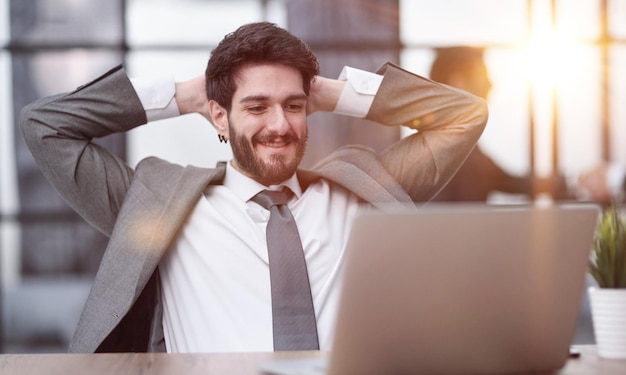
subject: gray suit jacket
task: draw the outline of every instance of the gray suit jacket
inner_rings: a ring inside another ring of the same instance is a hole
[[[212,169],[176,165],[157,158],[146,158],[133,168],[91,140],[116,132],[124,132],[147,122],[144,109],[121,66],[116,68],[72,92],[41,99],[23,109],[20,123],[25,140],[45,176],[70,205],[88,222],[111,237],[69,350],[73,352],[118,351],[161,351],[165,349],[161,324],[161,309],[157,266],[185,219],[207,185],[221,183],[225,167],[221,164]],[[482,100],[469,94],[409,73],[392,64],[386,64],[381,71],[384,79],[366,118],[387,126],[405,125],[418,130],[380,154],[361,146],[350,146],[339,149],[309,171],[299,170],[298,177],[304,189],[313,181],[323,178],[342,186],[377,208],[400,207],[426,201],[436,194],[454,174],[475,145],[486,123],[488,109]]]

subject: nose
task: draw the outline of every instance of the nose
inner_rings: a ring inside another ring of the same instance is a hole
[[[281,135],[286,134],[290,126],[286,113],[282,107],[278,107],[271,111],[271,115],[268,119],[267,127],[271,132],[276,133]]]

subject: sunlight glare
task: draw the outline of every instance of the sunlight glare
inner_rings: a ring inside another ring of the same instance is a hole
[[[552,90],[569,79],[574,76],[576,69],[575,58],[576,60],[575,46],[573,41],[565,35],[556,31],[546,29],[535,33],[528,44],[526,52],[527,57],[528,77],[532,86],[538,89]]]

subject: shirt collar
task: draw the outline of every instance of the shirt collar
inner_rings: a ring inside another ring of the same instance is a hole
[[[274,190],[278,190],[283,186],[287,186],[294,194],[298,199],[302,196],[302,191],[299,183],[296,174],[293,175],[288,179],[279,184],[268,186],[263,185],[243,174],[234,168],[231,161],[227,163],[226,171],[223,183],[223,185],[231,191],[244,202],[246,202],[263,190],[267,189]]]

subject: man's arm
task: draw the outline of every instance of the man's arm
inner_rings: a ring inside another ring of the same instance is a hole
[[[485,101],[468,93],[418,76],[392,64],[387,64],[382,76],[376,76],[369,73],[347,68],[342,72],[341,81],[317,78],[312,87],[309,102],[309,112],[320,110],[360,117],[388,126],[405,126],[415,129],[416,133],[401,140],[383,152],[380,157],[383,166],[401,185],[414,201],[424,201],[433,197],[449,180],[456,172],[475,146],[486,124],[488,111]]]
[[[111,233],[116,217],[132,178],[133,170],[122,160],[93,142],[93,139],[115,133],[127,131],[147,122],[146,114],[134,89],[121,67],[117,67],[104,75],[72,92],[41,99],[25,107],[21,112],[20,125],[26,142],[45,177],[73,209],[99,230],[107,235]]]
[[[487,104],[482,99],[463,91],[420,77],[392,64],[387,64],[384,71],[384,78],[366,118],[379,123],[390,126],[402,125],[415,129],[416,133],[402,139],[380,154],[384,168],[390,172],[409,194],[414,201],[426,201],[433,197],[449,180],[456,172],[475,146],[486,124],[488,116]]]

